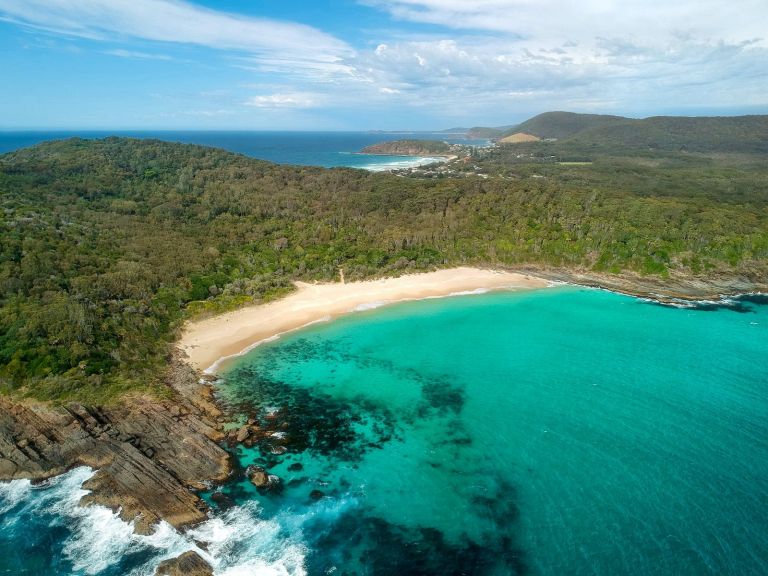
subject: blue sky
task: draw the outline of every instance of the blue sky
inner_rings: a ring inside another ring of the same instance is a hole
[[[0,129],[296,129],[300,130],[437,129],[458,126],[511,124],[547,110],[621,114],[638,117],[661,114],[715,114],[768,113],[768,2],[764,0],[580,0],[231,0],[0,0]]]

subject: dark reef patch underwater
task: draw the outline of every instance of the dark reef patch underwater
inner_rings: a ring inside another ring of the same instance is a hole
[[[768,302],[755,295],[738,299],[736,306],[674,308],[597,290],[560,288],[526,293],[499,293],[414,302],[356,314],[266,343],[231,364],[222,375],[218,396],[238,417],[231,427],[229,446],[239,465],[231,481],[204,494],[215,512],[208,522],[183,535],[164,525],[151,537],[136,536],[107,509],[81,509],[75,505],[90,471],[81,468],[38,488],[21,481],[0,485],[0,573],[53,574],[151,574],[159,561],[193,548],[213,564],[217,575],[265,574],[352,575],[760,575],[768,573],[768,358]]]

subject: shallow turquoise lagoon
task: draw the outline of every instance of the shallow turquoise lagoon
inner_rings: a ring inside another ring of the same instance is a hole
[[[0,491],[0,568],[24,566],[23,549],[48,550],[59,574],[151,574],[159,559],[194,548],[213,563],[217,574],[403,575],[407,574],[656,575],[768,575],[768,297],[744,297],[723,305],[676,308],[596,290],[566,287],[531,292],[486,294],[411,302],[353,314],[332,323],[316,325],[258,347],[228,367],[219,386],[220,398],[242,419],[255,418],[267,433],[253,448],[233,447],[241,467],[231,482],[203,495],[214,505],[214,517],[191,533],[177,534],[167,527],[145,540],[122,532],[122,523],[111,516],[98,521],[114,535],[107,543],[81,542],[96,523],[93,513],[41,505],[46,498],[72,503],[88,471],[78,470],[48,487],[32,488],[20,482],[3,485]],[[281,479],[280,487],[259,493],[244,476],[250,465],[260,465]]]

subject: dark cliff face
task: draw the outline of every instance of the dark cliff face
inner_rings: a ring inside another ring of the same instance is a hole
[[[113,509],[122,508],[121,515],[126,521],[138,517],[135,529],[146,534],[152,525],[162,519],[179,528],[206,519],[204,503],[189,490],[203,488],[203,482],[224,480],[229,471],[228,454],[215,443],[221,438],[216,420],[220,414],[210,401],[208,388],[197,383],[195,374],[190,368],[179,364],[175,371],[175,398],[165,401],[145,397],[133,398],[116,407],[86,407],[76,404],[59,407],[0,398],[0,480],[24,478],[39,480],[60,474],[75,466],[86,465],[99,470],[84,487],[92,492],[86,496],[83,503],[100,503]]]

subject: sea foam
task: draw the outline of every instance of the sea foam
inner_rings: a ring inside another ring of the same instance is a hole
[[[30,480],[15,480],[8,482],[0,483],[0,514],[4,514],[8,512],[24,501],[32,490],[32,486]]]
[[[44,508],[55,517],[54,522],[61,522],[70,528],[71,532],[63,543],[62,553],[72,564],[74,571],[96,575],[116,564],[127,555],[140,552],[150,552],[151,560],[128,573],[132,576],[151,575],[162,560],[174,557],[197,546],[164,521],[158,524],[151,535],[142,535],[134,533],[134,522],[124,522],[116,512],[99,505],[80,506],[80,501],[88,492],[81,485],[96,473],[88,467],[80,467],[49,481],[49,488],[40,492],[33,505]]]
[[[491,290],[487,288],[476,288],[478,289],[459,291],[450,293],[449,296],[479,295],[487,293]]]
[[[189,537],[206,545],[211,563],[217,576],[234,576],[255,574],[269,576],[304,576],[306,572],[304,566],[306,549],[301,540],[301,531],[294,533],[287,532],[277,519],[265,520],[260,517],[261,512],[258,502],[251,501],[241,506],[236,507],[188,532]]]
[[[385,301],[373,301],[371,302],[363,303],[356,306],[352,309],[352,312],[359,312],[371,310],[381,307],[388,303]]]
[[[49,517],[50,526],[66,527],[67,535],[61,542],[61,555],[71,563],[73,572],[90,575],[119,572],[128,576],[153,576],[160,562],[179,556],[188,551],[194,551],[212,565],[216,576],[260,575],[269,576],[305,576],[306,548],[302,542],[302,526],[288,518],[263,520],[258,502],[252,501],[206,521],[189,531],[182,533],[164,521],[157,524],[150,535],[136,534],[133,522],[124,522],[117,513],[101,505],[80,506],[80,500],[89,493],[81,486],[96,473],[88,467],[80,467],[38,485],[32,485],[27,479],[0,483],[0,513],[15,513],[17,509],[36,517]]]

